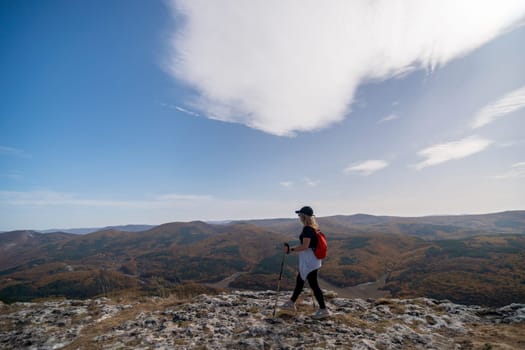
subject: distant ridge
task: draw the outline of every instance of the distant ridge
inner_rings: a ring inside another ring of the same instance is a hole
[[[36,232],[43,233],[48,233],[59,232],[75,234],[87,234],[99,231],[106,230],[113,230],[127,232],[140,232],[148,230],[157,226],[158,225],[135,225],[131,224],[129,225],[113,226],[86,228],[55,229],[41,230],[36,230]]]
[[[318,217],[318,221],[323,230],[333,233],[346,233],[350,231],[356,234],[363,234],[375,232],[380,232],[413,236],[427,240],[464,238],[476,235],[509,234],[525,234],[525,210],[515,210],[496,213],[463,215],[449,215],[410,217],[386,216],[377,216],[365,214],[341,215]],[[296,232],[301,228],[298,219],[280,219],[247,220],[241,221],[267,228],[285,235],[291,234],[295,236]]]
[[[423,236],[427,239],[435,239],[439,237],[432,235],[421,235],[420,226],[425,226],[423,231],[427,231],[430,226],[432,230],[442,228],[449,232],[453,232],[469,230],[476,230],[478,234],[509,233],[525,234],[525,210],[512,210],[500,212],[483,214],[462,214],[415,216],[394,216],[365,214],[361,213],[349,215],[338,215],[318,217],[319,222],[323,228],[337,232],[351,228],[356,232],[360,232],[364,227],[366,232],[372,227],[385,229],[401,233],[417,236]],[[233,223],[246,223],[270,229],[285,234],[296,231],[301,226],[296,218],[269,218],[267,219],[228,220],[203,221],[208,224],[215,225],[221,225]],[[141,232],[150,230],[169,223],[155,225],[134,224],[100,227],[35,230],[32,231],[42,233],[50,233],[59,232],[83,235],[99,231],[112,230],[126,232]],[[453,238],[470,236],[473,232],[467,231]],[[0,231],[1,234],[10,231]],[[417,232],[409,232],[413,230]]]
[[[82,235],[62,232],[40,233],[35,231],[19,230],[0,234],[0,300],[4,302],[24,301],[51,296],[83,298],[120,291],[131,290],[141,293],[160,293],[186,284],[212,285],[228,279],[228,288],[262,290],[275,289],[276,273],[282,260],[282,242],[296,242],[302,226],[297,218],[232,222],[227,224],[212,224],[201,221],[165,223],[140,232],[126,232],[121,229],[144,228],[139,225],[117,226]],[[363,284],[377,283],[367,293],[381,292],[397,297],[429,297],[467,304],[501,306],[525,300],[525,210],[481,215],[410,218],[364,215],[320,217],[318,221],[329,240],[329,255],[323,264],[322,280],[344,291]],[[284,268],[282,290],[293,288],[296,266],[293,255]]]
[[[466,237],[472,235],[474,230],[479,234],[509,233],[516,234],[525,234],[525,210],[513,210],[501,212],[482,214],[468,214],[413,216],[394,216],[365,214],[361,213],[349,215],[338,215],[318,217],[319,224],[328,231],[337,232],[353,229],[357,233],[366,233],[372,228],[422,237],[426,239],[453,238]],[[300,228],[300,224],[296,218],[270,218],[266,219],[228,220],[202,221],[208,224],[215,225],[223,225],[239,223],[247,223],[273,230],[283,234],[294,233]],[[126,232],[144,232],[170,223],[155,225],[133,224],[101,227],[31,230],[40,233],[53,233],[58,232],[83,235],[100,231],[112,230]],[[451,238],[446,234],[434,235],[434,231],[440,231],[444,229],[446,233],[460,233]],[[422,234],[422,231],[429,231],[430,228],[431,234]],[[12,231],[0,231],[1,234]]]

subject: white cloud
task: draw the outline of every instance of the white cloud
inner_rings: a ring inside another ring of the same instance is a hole
[[[418,152],[418,154],[426,159],[414,166],[417,170],[427,167],[443,163],[451,160],[455,160],[467,157],[482,151],[491,145],[493,141],[481,138],[477,136],[471,136],[458,141],[434,145]]]
[[[381,124],[385,122],[393,121],[394,120],[399,119],[399,116],[395,114],[391,114],[381,119],[377,122],[377,124]]]
[[[313,180],[309,178],[305,177],[301,183],[308,187],[315,187],[319,185],[320,181],[321,180]],[[281,186],[287,188],[293,188],[296,184],[296,182],[290,181],[283,181],[278,184]]]
[[[381,170],[389,165],[386,161],[380,160],[369,160],[353,165],[349,166],[342,171],[346,174],[357,173],[361,175],[366,176],[370,175],[377,171]]]
[[[525,86],[510,92],[497,101],[486,106],[477,113],[472,123],[472,128],[478,128],[488,124],[499,118],[516,111],[525,107]]]
[[[291,181],[283,181],[279,183],[282,187],[289,188],[290,188],[295,184]]]
[[[510,179],[521,178],[525,178],[525,162],[520,162],[514,164],[510,167],[511,169],[504,173],[499,175],[493,176],[492,177],[492,178],[499,179]]]
[[[464,0],[397,0],[313,1],[258,0],[249,1],[233,0],[215,1],[193,0],[171,0],[178,31],[170,39],[171,56],[166,59],[166,67],[173,76],[189,84],[199,94],[190,104],[210,118],[239,123],[277,135],[292,135],[296,132],[320,129],[341,121],[350,110],[356,89],[363,81],[387,79],[420,68],[432,70],[479,47],[506,31],[516,27],[525,14],[525,2],[521,0],[484,1]]]
[[[309,178],[304,178],[304,183],[305,181],[306,186],[311,187],[317,187],[319,185],[320,181],[321,180],[313,180]]]

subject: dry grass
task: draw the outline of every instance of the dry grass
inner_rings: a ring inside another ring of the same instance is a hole
[[[89,325],[83,329],[78,337],[70,344],[63,348],[64,350],[87,349],[101,349],[104,345],[104,341],[97,341],[93,339],[99,335],[108,333],[115,328],[130,320],[135,319],[141,312],[154,312],[163,309],[183,304],[189,302],[190,298],[181,298],[174,293],[166,298],[152,297],[147,297],[143,296],[138,298],[130,294],[131,295],[121,295],[116,299],[111,299],[106,304],[129,304],[133,307],[122,310],[110,317],[97,323]],[[97,318],[99,309],[93,304],[93,306],[88,307],[88,311],[91,316]],[[126,344],[126,346],[131,346],[134,344]],[[179,345],[185,345],[182,343]]]
[[[513,350],[525,349],[525,324],[502,325],[481,325],[473,326],[470,334],[457,337],[458,341],[469,341],[472,345],[472,349]]]
[[[117,314],[96,324],[93,324],[84,328],[78,337],[71,343],[63,348],[64,350],[85,349],[102,349],[102,344],[93,340],[97,336],[109,332],[112,328],[116,327],[127,321],[136,317],[139,313],[143,311],[143,307],[139,304],[129,309],[123,310]]]
[[[381,298],[375,301],[375,305],[384,305],[388,306],[391,312],[398,315],[403,314],[407,311],[406,310],[405,306],[392,299],[386,298]]]
[[[333,316],[332,317],[335,321],[340,322],[351,327],[366,329],[372,329],[372,328],[374,324],[366,321],[358,317],[354,317],[353,315],[349,314],[337,314]]]

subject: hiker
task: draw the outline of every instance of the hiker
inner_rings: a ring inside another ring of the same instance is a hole
[[[297,276],[295,289],[290,300],[281,306],[281,309],[288,310],[296,312],[296,308],[295,303],[302,291],[306,280],[307,280],[314,293],[320,308],[312,317],[316,319],[321,319],[329,316],[330,314],[326,307],[323,294],[317,279],[317,271],[322,265],[321,260],[314,255],[314,250],[317,245],[317,241],[316,230],[319,228],[314,216],[312,207],[305,206],[295,212],[303,225],[303,229],[299,237],[301,243],[299,246],[291,247],[286,243],[284,245],[284,252],[288,254],[297,252],[299,255],[299,272]]]

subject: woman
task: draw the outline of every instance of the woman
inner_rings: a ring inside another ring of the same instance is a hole
[[[296,312],[295,303],[303,289],[305,281],[307,280],[314,293],[320,308],[312,317],[318,319],[328,317],[330,314],[325,305],[323,293],[319,286],[317,278],[317,271],[322,265],[321,260],[314,255],[314,251],[318,240],[316,234],[318,227],[311,207],[306,206],[295,212],[299,215],[300,220],[303,225],[303,229],[299,237],[301,244],[298,246],[290,247],[285,243],[285,253],[299,252],[299,272],[297,276],[295,289],[291,298],[287,303],[283,304],[281,308]]]

